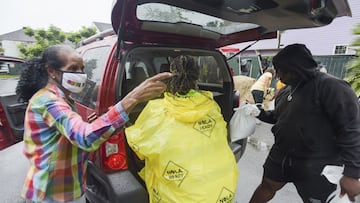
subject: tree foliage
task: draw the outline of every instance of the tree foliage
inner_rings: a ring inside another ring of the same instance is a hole
[[[4,55],[4,48],[2,47],[1,38],[0,39],[0,55]]]
[[[169,21],[170,18],[173,22],[190,21],[188,18],[183,15],[183,14],[187,12],[186,10],[180,8],[170,7],[170,9],[168,10],[163,10],[158,8],[154,8],[149,7],[145,9],[147,10],[146,11],[145,15],[147,19],[150,19],[156,21]]]
[[[345,79],[345,80],[349,82],[356,93],[358,95],[360,95],[360,24],[358,24],[353,31],[353,35],[354,33],[357,37],[353,43],[352,44],[356,52],[356,58],[351,61],[350,62],[347,66],[347,73]]]
[[[83,39],[91,36],[96,33],[96,27],[82,27],[80,31],[74,32],[66,33],[59,28],[55,26],[51,25],[47,30],[43,29],[33,29],[29,27],[23,28],[24,33],[29,36],[35,38],[36,42],[31,44],[25,44],[23,43],[18,45],[18,47],[22,57],[26,58],[30,58],[40,56],[44,49],[52,45],[59,44],[63,44],[65,43],[74,46]]]
[[[95,27],[86,27],[82,26],[82,28],[77,32],[72,32],[67,34],[67,39],[73,43],[78,44],[82,39],[87,38],[93,35],[97,32]]]

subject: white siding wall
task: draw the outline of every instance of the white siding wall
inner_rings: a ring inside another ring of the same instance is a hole
[[[5,40],[2,41],[2,46],[4,50],[4,54],[5,56],[20,57],[20,53],[17,47],[18,44],[20,44],[20,42]]]
[[[311,51],[315,55],[330,55],[334,54],[335,46],[338,45],[349,45],[355,40],[356,36],[352,33],[354,28],[356,24],[360,24],[360,0],[349,0],[350,7],[352,11],[352,17],[341,17],[336,19],[329,25],[323,27],[306,29],[285,31],[282,36],[281,44],[287,45],[294,43],[301,43],[305,44]],[[354,51],[350,51],[346,54],[354,54]]]

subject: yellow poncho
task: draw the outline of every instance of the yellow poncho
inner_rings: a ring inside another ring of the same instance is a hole
[[[186,96],[175,96],[166,92],[164,99],[158,99],[149,102],[140,115],[134,125],[126,129],[126,134],[129,145],[137,154],[141,159],[145,159],[145,166],[140,173],[145,181],[150,197],[150,202],[156,203],[160,202],[169,203],[173,202],[184,203],[200,202],[201,203],[228,203],[233,202],[238,180],[238,170],[234,156],[228,145],[227,138],[226,122],[224,121],[219,107],[212,97],[212,93],[203,91],[201,92],[191,90]]]

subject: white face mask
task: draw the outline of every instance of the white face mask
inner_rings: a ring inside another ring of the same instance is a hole
[[[73,93],[78,93],[82,91],[84,89],[87,78],[87,74],[83,73],[69,72],[62,71],[62,81],[61,85],[66,89]]]

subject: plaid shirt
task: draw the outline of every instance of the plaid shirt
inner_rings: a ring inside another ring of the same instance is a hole
[[[121,128],[128,120],[128,116],[119,103],[112,108],[105,114],[98,118],[90,124],[83,121],[80,115],[76,113],[74,102],[65,98],[63,92],[54,85],[49,85],[36,93],[29,102],[25,116],[24,137],[24,153],[30,162],[30,165],[22,192],[22,196],[35,202],[48,198],[58,201],[70,201],[78,199],[84,194],[85,184],[85,175],[87,164],[88,153],[97,149],[117,128]]]

